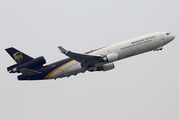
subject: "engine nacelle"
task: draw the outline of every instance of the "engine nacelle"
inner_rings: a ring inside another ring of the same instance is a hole
[[[114,63],[108,63],[103,65],[99,67],[98,67],[96,71],[107,71],[115,68],[114,65]]]
[[[12,73],[19,72],[20,69],[25,68],[32,69],[30,68],[35,68],[41,66],[46,63],[46,61],[43,56],[39,57],[30,61],[23,64],[18,64],[20,65],[16,64],[15,65],[8,67],[12,69],[8,69],[8,71],[10,71]]]
[[[119,60],[119,56],[117,52],[113,52],[115,53],[111,53],[107,55],[103,58],[104,62],[112,62],[118,60]]]

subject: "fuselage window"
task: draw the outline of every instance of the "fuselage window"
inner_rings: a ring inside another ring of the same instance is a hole
[[[166,33],[166,35],[170,35],[170,33]]]

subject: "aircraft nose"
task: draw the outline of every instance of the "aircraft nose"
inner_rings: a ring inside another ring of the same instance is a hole
[[[172,40],[175,39],[175,35],[171,34],[171,38]]]

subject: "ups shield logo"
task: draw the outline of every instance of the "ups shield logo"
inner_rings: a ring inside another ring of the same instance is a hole
[[[23,56],[21,52],[16,52],[18,53],[13,54],[14,58],[14,60],[18,63],[22,61],[23,60]]]

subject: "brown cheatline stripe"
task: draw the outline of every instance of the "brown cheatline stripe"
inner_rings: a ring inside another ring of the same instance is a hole
[[[44,79],[48,79],[56,71],[64,66],[75,60],[72,60],[60,66],[49,73],[49,74],[44,77]],[[105,48],[105,47],[100,48],[93,51],[92,51],[86,54],[89,54],[99,50]],[[107,46],[106,46],[107,47]]]

